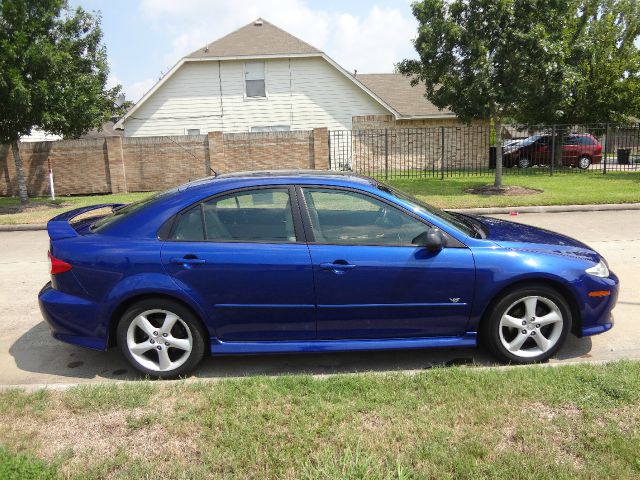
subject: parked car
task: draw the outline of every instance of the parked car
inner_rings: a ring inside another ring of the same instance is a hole
[[[481,340],[502,362],[527,363],[547,360],[560,348],[570,331],[579,336],[603,333],[613,326],[612,312],[618,293],[618,280],[598,253],[581,242],[560,234],[507,221],[439,210],[375,179],[349,174],[314,171],[228,174],[189,183],[126,206],[112,204],[112,214],[91,217],[91,212],[104,205],[76,209],[53,218],[47,225],[50,241],[51,280],[39,293],[40,308],[56,339],[102,351],[116,344],[131,364],[142,373],[165,379],[188,374],[207,353],[218,355],[451,347],[473,347]]]
[[[551,135],[534,135],[522,140],[513,141],[503,147],[503,166],[510,167],[528,168],[535,165],[546,166],[552,164],[552,144],[553,140]],[[596,138],[589,134],[583,134],[571,133],[562,138],[562,164],[566,166],[577,167],[581,169],[588,169],[591,164],[596,164],[602,162],[602,147]]]

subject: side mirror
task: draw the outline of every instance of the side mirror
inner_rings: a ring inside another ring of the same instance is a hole
[[[412,240],[413,244],[425,247],[429,252],[436,252],[440,251],[444,247],[445,241],[445,237],[441,230],[435,227],[433,227],[428,229],[424,232],[419,235]]]

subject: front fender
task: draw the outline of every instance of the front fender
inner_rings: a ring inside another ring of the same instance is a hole
[[[575,320],[580,321],[584,314],[584,306],[580,300],[584,295],[584,274],[585,261],[574,258],[567,258],[528,252],[521,252],[499,248],[483,248],[474,250],[474,254],[476,261],[476,289],[470,321],[470,330],[477,330],[481,320],[494,299],[507,289],[517,284],[529,281],[540,281],[560,285],[572,297],[568,300],[577,307],[580,318]]]

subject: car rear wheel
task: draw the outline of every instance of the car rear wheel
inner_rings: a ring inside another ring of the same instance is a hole
[[[582,156],[578,161],[578,168],[585,170],[588,169],[591,164],[591,159],[587,156]]]
[[[564,298],[553,289],[543,285],[521,288],[504,296],[495,304],[483,326],[482,334],[487,345],[500,360],[511,363],[532,363],[545,361],[555,354],[562,345],[571,327],[571,312]]]
[[[127,310],[122,317],[117,330],[118,343],[124,355],[132,366],[141,372],[155,378],[175,378],[186,375],[194,369],[204,356],[206,336],[198,320],[189,309],[174,301],[159,298],[143,300]]]
[[[517,164],[519,168],[527,168],[531,166],[531,164],[530,160],[526,157],[522,157],[518,159]]]

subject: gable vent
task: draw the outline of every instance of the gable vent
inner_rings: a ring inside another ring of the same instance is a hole
[[[262,26],[263,26],[263,20],[261,19],[259,19],[254,22],[254,25],[259,27]]]

